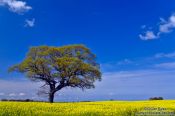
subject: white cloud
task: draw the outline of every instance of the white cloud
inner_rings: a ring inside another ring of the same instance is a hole
[[[35,23],[35,19],[34,18],[31,20],[26,19],[25,22],[25,27],[34,27]]]
[[[159,25],[159,29],[160,33],[167,33],[171,32],[174,27],[175,29],[175,14],[174,14],[170,16],[168,21],[166,21],[163,19],[161,19],[161,24]]]
[[[25,96],[27,94],[23,93],[19,93],[19,96]]]
[[[155,35],[153,31],[147,31],[147,33],[146,31],[144,35],[142,34],[139,35],[140,39],[145,40],[150,40],[159,38],[159,34]]]
[[[115,62],[113,62],[101,63],[100,66],[102,71],[105,72],[111,71],[120,70],[121,67],[124,67],[130,65],[130,66],[137,65],[135,62],[135,61],[125,58],[125,59]]]
[[[175,58],[175,52],[171,52],[173,53],[159,53],[155,55],[155,58]]]
[[[17,99],[20,99],[22,97],[28,99],[26,98],[31,98],[32,96],[37,95],[37,92],[42,84],[41,83],[37,83],[36,81],[36,83],[29,81],[28,82],[25,78],[25,80],[21,80],[17,79],[16,81],[14,80],[1,80],[0,78],[0,89],[1,93],[4,93],[4,95],[0,95],[0,99],[4,98],[11,99],[9,98],[13,97]],[[37,97],[38,100],[41,97]]]
[[[109,62],[103,63],[101,65],[101,69],[103,72],[107,72],[112,71],[110,72],[125,70],[130,70],[147,69],[151,69],[149,68],[153,69],[157,68],[157,69],[161,68],[159,66],[161,63],[166,63],[173,62],[174,62],[175,58],[175,51],[167,53],[165,53],[161,52],[163,53],[157,53],[153,55],[149,56],[142,57],[138,57],[130,59],[124,59],[120,61],[113,62]],[[166,64],[169,69],[172,68],[174,69],[172,65],[173,64]],[[165,64],[163,66],[163,64],[162,65],[161,70]]]
[[[27,5],[27,3],[23,1],[15,0],[0,0],[0,5],[2,6],[6,6],[10,9],[9,10],[13,12],[21,14],[19,13],[23,13],[32,9],[32,7]]]
[[[171,69],[175,69],[175,62],[168,62],[164,63],[156,64],[155,67],[158,68]]]
[[[172,32],[175,27],[175,14],[173,14],[168,18],[167,22],[164,18],[160,18],[160,22],[157,28],[158,28],[158,32],[151,31],[149,30],[144,33],[145,34],[140,34],[139,36],[141,40],[151,40],[159,38],[161,34],[169,33]]]
[[[0,96],[4,96],[6,94],[4,93],[0,93]]]
[[[134,63],[132,61],[128,59],[124,59],[124,60],[118,62],[117,64],[120,65],[124,65]]]
[[[15,93],[11,93],[10,92],[9,97],[15,97],[17,95]]]
[[[124,95],[118,99],[134,99],[135,96],[140,95],[144,95],[138,98],[143,99],[147,99],[152,96],[168,96],[170,99],[171,97],[170,95],[172,90],[172,85],[174,88],[174,82],[173,84],[172,80],[174,77],[175,71],[167,71],[161,70],[163,71],[151,69],[147,69],[145,70],[135,70],[115,72],[104,73],[102,82],[101,82],[96,85],[96,89],[94,93],[102,93],[100,94],[104,93],[102,92],[111,93],[111,91],[114,96],[114,98],[116,98],[120,95]],[[104,91],[100,91],[100,89],[102,90]]]
[[[55,101],[75,101],[80,100],[78,101],[85,100],[107,100],[112,99],[125,100],[148,99],[149,97],[156,96],[162,96],[168,98],[173,98],[175,94],[173,93],[172,92],[175,86],[173,81],[172,80],[174,79],[175,71],[168,71],[162,70],[164,71],[156,70],[130,70],[126,71],[120,71],[104,73],[101,82],[96,82],[96,88],[90,90],[82,91],[79,89],[72,89],[70,88],[64,89],[57,93],[55,97]],[[0,91],[5,92],[3,93],[9,92],[8,96],[4,97],[0,96],[0,98],[3,98],[12,99],[10,98],[19,99],[23,98],[28,99],[26,98],[32,99],[41,100],[41,98],[33,94],[37,92],[36,90],[40,88],[40,84],[37,83],[33,83],[29,81],[18,81],[0,80]],[[19,95],[24,95],[25,93],[25,96],[21,96]],[[47,98],[46,98],[42,100],[47,100]]]
[[[142,25],[141,28],[141,29],[145,29],[146,27],[146,25]]]
[[[25,96],[27,94],[23,93],[9,93],[8,96],[10,97],[14,97]],[[4,93],[3,95],[5,95]]]

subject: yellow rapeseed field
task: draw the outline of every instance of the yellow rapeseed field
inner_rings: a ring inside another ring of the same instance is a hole
[[[0,116],[175,116],[175,100],[164,100],[162,101],[111,101],[91,102],[85,102],[65,103],[57,103],[49,104],[51,103],[33,102],[0,102]]]

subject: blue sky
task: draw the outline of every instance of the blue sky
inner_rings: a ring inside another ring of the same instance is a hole
[[[104,100],[108,99],[135,100],[147,99],[154,96],[162,96],[167,99],[171,99],[175,98],[175,93],[173,93],[175,78],[174,79],[175,71],[175,1],[171,0],[167,1],[161,0],[132,0],[88,0],[84,1],[80,0],[25,0],[0,0],[0,55],[1,53],[0,62],[0,78],[0,98],[31,98],[40,99],[36,94],[40,84],[32,83],[26,79],[24,76],[16,74],[8,74],[7,71],[8,67],[19,62],[24,58],[26,53],[31,46],[46,45],[59,46],[73,44],[84,44],[92,50],[98,56],[98,61],[101,65],[101,69],[103,73],[103,81],[96,84],[96,89],[83,92],[79,90],[65,89],[59,93],[56,99],[65,101],[72,100]]]

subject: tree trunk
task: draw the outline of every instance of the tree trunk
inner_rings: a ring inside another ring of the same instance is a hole
[[[54,94],[55,93],[51,92],[49,94],[49,102],[52,103],[54,102]]]

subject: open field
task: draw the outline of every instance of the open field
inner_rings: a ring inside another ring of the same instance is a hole
[[[158,115],[162,114],[162,116],[174,116],[175,108],[175,100],[164,100],[162,101],[131,101],[133,102],[125,101],[112,101],[92,102],[87,102],[67,103],[52,103],[54,104],[47,103],[27,102],[0,102],[0,115],[3,116],[20,116],[18,115],[25,116],[75,116],[105,116],[103,115],[110,116],[136,116],[134,115],[143,116],[148,116],[146,115],[152,116],[151,112],[154,113],[158,113],[154,116],[160,116]]]

